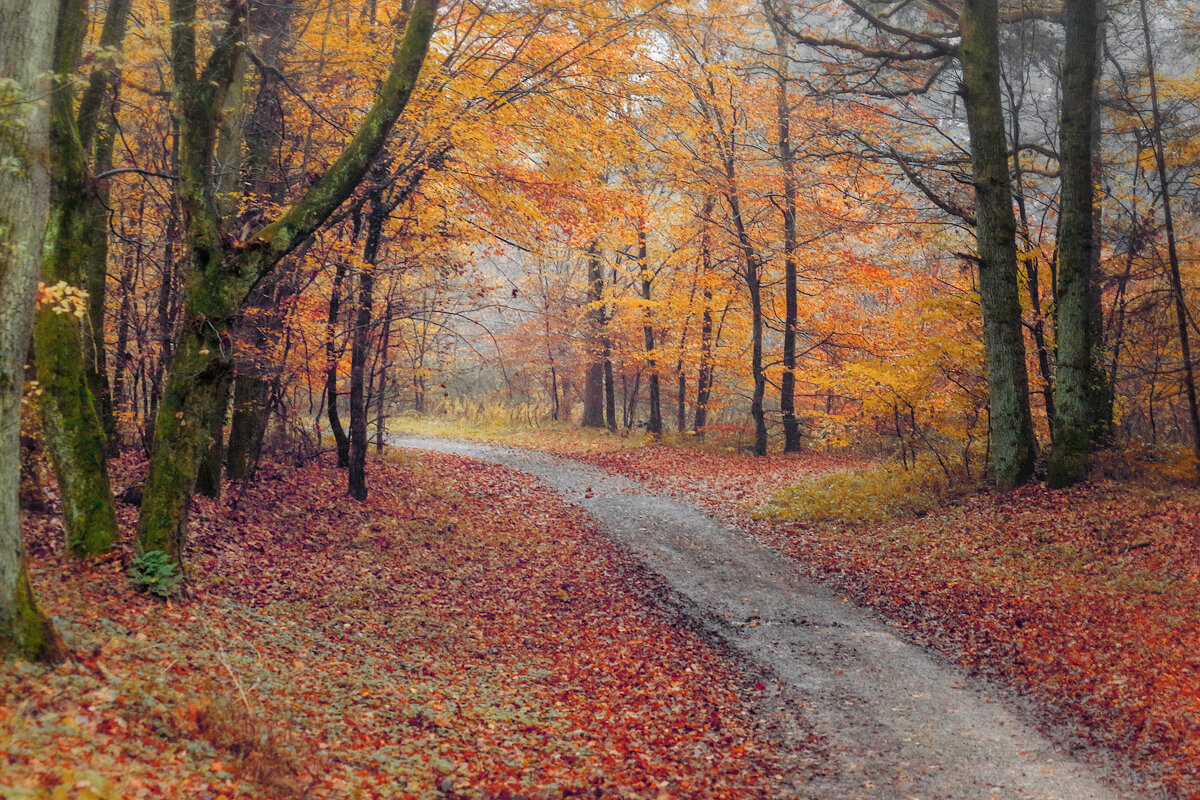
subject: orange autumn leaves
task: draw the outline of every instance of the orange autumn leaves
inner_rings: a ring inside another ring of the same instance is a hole
[[[419,797],[438,790],[455,797],[672,796],[720,798],[777,797],[769,745],[740,698],[754,693],[753,678],[741,676],[709,646],[638,594],[649,579],[591,528],[583,514],[517,473],[449,456],[430,456],[373,465],[377,488],[365,505],[348,505],[341,495],[340,477],[330,465],[313,465],[296,472],[267,464],[257,485],[218,504],[203,500],[195,520],[194,595],[164,610],[105,577],[120,566],[111,562],[60,577],[48,518],[37,518],[33,545],[45,566],[35,580],[51,612],[88,607],[94,614],[73,622],[69,634],[82,662],[47,675],[10,666],[6,690],[25,698],[26,713],[3,723],[15,735],[0,751],[2,771],[33,787],[93,778],[102,798],[209,792],[234,797]],[[52,745],[49,719],[77,718],[80,729],[61,750]]]

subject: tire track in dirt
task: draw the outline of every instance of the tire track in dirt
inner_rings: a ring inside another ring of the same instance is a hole
[[[797,713],[796,737],[814,733],[823,740],[831,763],[790,778],[800,792],[816,798],[860,799],[959,798],[966,800],[1115,800],[1131,796],[1109,785],[1103,768],[1081,763],[1059,749],[963,671],[903,639],[875,615],[831,595],[824,587],[802,577],[787,558],[690,506],[652,493],[636,482],[575,461],[536,452],[454,440],[404,436],[392,440],[399,446],[459,454],[528,472],[588,511],[606,532],[667,583],[701,625],[748,660],[772,673],[780,683],[778,700]]]

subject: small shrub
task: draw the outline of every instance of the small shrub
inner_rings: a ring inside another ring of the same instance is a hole
[[[203,704],[190,703],[182,718],[184,732],[196,739],[206,741],[229,760],[231,771],[278,796],[288,798],[306,796],[302,780],[305,759],[277,726],[254,713],[243,704],[223,697]]]
[[[907,468],[894,462],[871,469],[833,473],[775,492],[766,503],[754,511],[756,516],[785,520],[803,520],[811,522],[884,523],[899,518],[917,516],[927,513],[973,489],[973,484],[963,475],[952,474],[949,478],[938,464],[930,460],[923,460]]]
[[[174,559],[167,553],[161,550],[152,550],[137,554],[131,562],[129,570],[131,581],[136,589],[163,598],[174,596],[178,591],[182,583],[182,576]]]
[[[1195,484],[1196,474],[1191,449],[1183,445],[1156,445],[1135,440],[1118,447],[1100,451],[1095,457],[1094,472],[1098,475],[1122,482],[1133,482],[1155,489],[1170,489]]]

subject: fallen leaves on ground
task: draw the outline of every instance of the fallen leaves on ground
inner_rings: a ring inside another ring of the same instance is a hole
[[[653,447],[635,451],[584,456],[584,460],[643,481],[659,492],[695,502],[789,554],[813,575],[831,581],[837,590],[885,613],[916,639],[1036,700],[1044,716],[1089,741],[1107,746],[1128,761],[1148,792],[1162,787],[1182,797],[1200,798],[1200,547],[1200,494],[1178,490],[1166,493],[1103,479],[1063,492],[1032,485],[1004,495],[981,494],[921,518],[881,525],[777,523],[751,519],[748,510],[778,489],[847,464],[826,454],[762,457],[697,453],[673,447]]]
[[[343,497],[343,474],[326,464],[293,470],[267,465],[245,493],[235,486],[220,503],[201,499],[192,519],[191,596],[167,605],[130,592],[119,557],[78,566],[63,558],[53,518],[30,517],[28,534],[37,590],[80,659],[54,669],[11,663],[0,668],[0,781],[7,798],[267,797],[540,798],[739,798],[780,796],[770,743],[741,701],[754,684],[711,647],[641,599],[629,582],[646,578],[586,522],[585,516],[521,474],[452,456],[432,455],[373,463],[371,499],[359,505]]]

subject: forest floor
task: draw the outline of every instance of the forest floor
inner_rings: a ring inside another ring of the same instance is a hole
[[[29,798],[419,798],[786,798],[794,795],[779,776],[819,757],[803,750],[781,756],[769,716],[755,711],[766,685],[694,630],[670,607],[654,600],[655,580],[599,533],[586,515],[524,474],[458,457],[431,455],[376,459],[371,466],[372,497],[361,506],[344,497],[344,474],[326,461],[297,469],[265,465],[253,486],[231,487],[221,501],[198,500],[192,517],[189,594],[167,603],[132,592],[122,570],[131,548],[82,564],[64,558],[57,520],[50,514],[29,514],[25,531],[36,592],[76,654],[76,662],[51,668],[15,663],[0,665],[0,798]],[[135,478],[138,469],[126,462],[115,464],[118,487]],[[137,509],[121,508],[127,536]]]
[[[585,512],[522,473],[453,456],[417,455],[373,461],[371,499],[359,506],[344,498],[343,475],[326,462],[295,469],[269,465],[256,484],[198,504],[193,516],[191,590],[185,599],[165,603],[131,592],[122,573],[129,549],[82,565],[64,559],[56,522],[50,514],[29,515],[26,533],[37,591],[79,658],[55,669],[9,664],[0,668],[0,798],[248,797],[637,798],[844,796],[815,791],[828,776],[831,745],[772,679],[692,624],[678,594],[603,535]],[[520,442],[564,453],[698,506],[794,559],[797,573],[821,580],[839,596],[879,610],[903,635],[1024,698],[1023,717],[1044,722],[1055,737],[1070,733],[1084,758],[1109,750],[1128,766],[1139,797],[1200,797],[1200,548],[1200,506],[1193,492],[1098,480],[1066,493],[1031,487],[1008,496],[972,495],[932,514],[881,524],[769,523],[749,513],[778,487],[863,464],[864,460],[816,454],[754,458],[596,438],[572,443],[557,435]],[[132,480],[136,465],[119,463],[117,484]],[[127,531],[137,509],[123,508]]]

